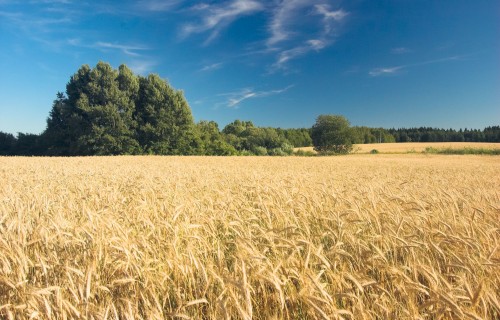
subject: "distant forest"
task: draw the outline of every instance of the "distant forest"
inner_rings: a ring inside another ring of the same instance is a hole
[[[49,115],[45,131],[40,134],[17,133],[17,136],[0,131],[0,155],[36,156],[134,155],[147,154],[170,155],[291,155],[294,147],[312,147],[311,128],[286,129],[267,127],[257,127],[250,121],[235,120],[221,130],[215,121],[202,121],[194,123],[190,108],[181,91],[173,89],[166,81],[154,74],[146,77],[134,75],[128,67],[122,64],[116,71],[108,63],[100,62],[94,68],[84,65],[71,77],[66,87],[66,93],[57,93],[56,97]],[[391,129],[363,127],[350,127],[351,132],[350,136],[353,144],[401,142],[500,142],[500,126],[491,126],[482,130],[472,129],[440,129],[427,127]]]
[[[250,121],[243,121],[237,120],[225,127],[220,131],[216,122],[210,121],[201,121],[194,125],[194,148],[186,155],[290,155],[295,147],[308,147],[312,146],[310,134],[311,128],[286,129],[267,127],[257,127]],[[491,126],[483,130],[471,129],[462,130],[430,128],[425,127],[417,128],[386,129],[380,128],[352,127],[355,137],[353,143],[357,144],[370,143],[411,142],[500,142],[500,126]],[[90,152],[81,153],[77,151],[61,150],[55,153],[43,133],[41,135],[20,133],[16,136],[0,131],[0,155],[5,156],[13,155],[22,156],[46,156],[107,155],[130,154],[183,154],[178,152],[113,152],[104,149],[94,153]]]

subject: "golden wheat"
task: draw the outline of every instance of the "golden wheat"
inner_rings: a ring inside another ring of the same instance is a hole
[[[409,153],[422,152],[426,150],[426,148],[445,149],[462,149],[466,148],[477,149],[489,149],[496,150],[500,149],[500,143],[465,142],[411,142],[407,143],[384,143],[362,144],[358,144],[354,145],[353,152],[356,153],[369,153],[374,149],[382,153],[393,153],[397,154],[402,153]],[[296,151],[300,150],[305,151],[314,152],[313,147],[303,147],[293,149]]]
[[[496,156],[443,156],[414,154],[307,158],[229,157],[99,157],[77,158],[0,158],[0,318],[12,319],[398,319],[498,319],[500,315],[500,162]]]

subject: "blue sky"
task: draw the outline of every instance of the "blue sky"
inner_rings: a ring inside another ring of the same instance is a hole
[[[0,131],[39,133],[45,129],[46,120],[57,92],[64,91],[69,78],[84,64],[95,66],[98,61],[109,62],[115,69],[123,62],[138,74],[156,73],[170,82],[173,87],[183,90],[196,120],[215,120],[221,128],[235,119],[251,120],[258,126],[290,127],[310,127],[319,114],[343,114],[355,125],[389,128],[423,126],[447,128],[482,128],[500,123],[500,3],[496,0],[357,0],[346,1],[326,0],[291,0],[287,1],[241,0],[209,1],[167,0],[112,1],[68,0],[0,0]]]

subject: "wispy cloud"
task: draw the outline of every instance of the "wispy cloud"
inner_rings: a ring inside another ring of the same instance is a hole
[[[80,38],[70,38],[65,40],[65,44],[76,47],[96,49],[104,52],[111,51],[119,51],[130,57],[142,57],[143,55],[138,52],[151,50],[149,47],[135,44],[126,44],[114,43],[103,41],[98,41],[94,43],[90,44],[86,42]]]
[[[261,40],[246,47],[247,55],[256,54],[270,56],[274,56],[274,62],[268,65],[270,74],[277,71],[288,71],[288,63],[292,60],[308,54],[322,50],[333,44],[339,33],[341,24],[350,13],[340,8],[336,8],[332,5],[333,0],[297,0],[275,1],[249,0],[228,0],[216,2],[208,2],[196,4],[187,9],[182,10],[182,14],[193,15],[199,19],[197,22],[187,22],[181,26],[179,35],[183,40],[195,34],[206,34],[206,38],[202,45],[208,45],[236,20],[244,16],[266,13],[263,17],[267,19],[263,26],[256,26],[259,31],[267,30],[268,36]]]
[[[229,93],[221,94],[218,96],[229,96],[225,104],[228,108],[238,108],[240,104],[244,101],[249,99],[260,98],[276,95],[283,93],[287,91],[295,85],[290,85],[286,87],[281,89],[262,91],[256,91],[251,88],[245,88],[238,91]]]
[[[412,52],[412,50],[408,48],[404,47],[398,47],[396,48],[392,48],[391,51],[392,54],[404,54]]]
[[[399,73],[405,69],[434,64],[455,61],[463,60],[467,55],[456,55],[448,57],[430,60],[425,61],[417,63],[403,65],[390,67],[375,68],[369,71],[368,74],[373,77],[388,75],[393,75]]]
[[[347,13],[341,9],[332,11],[329,5],[325,4],[318,4],[320,5],[315,5],[316,10],[321,14],[327,19],[332,19],[337,21],[341,20],[347,16]]]
[[[183,1],[184,0],[143,0],[138,2],[136,7],[141,10],[144,10],[156,12],[163,12],[168,11],[180,5]]]
[[[4,2],[8,5],[4,10],[0,11],[1,24],[3,28],[2,32],[11,31],[19,36],[20,31],[24,38],[40,43],[46,48],[53,51],[60,51],[64,42],[61,35],[67,32],[76,25],[77,17],[77,13],[68,6],[72,6],[70,1],[56,0],[33,0],[24,5],[30,6],[30,10],[22,10],[22,6],[17,6],[15,2]],[[9,7],[8,4],[14,5]]]
[[[95,44],[90,47],[92,47],[100,49],[110,49],[122,51],[125,54],[130,56],[134,56],[136,57],[141,55],[135,51],[140,51],[149,50],[149,48],[148,47],[132,45],[125,45],[100,41],[95,43]]]
[[[270,52],[278,52],[275,63],[271,66],[271,72],[287,69],[287,63],[291,60],[307,54],[312,51],[320,51],[333,43],[336,35],[336,28],[340,22],[344,20],[348,13],[341,9],[332,11],[331,6],[322,1],[308,0],[291,0],[282,2],[273,10],[273,16],[268,26],[270,35],[266,42],[266,46]],[[318,15],[322,18],[320,20],[316,19]]]
[[[273,16],[269,25],[269,31],[271,35],[267,40],[268,47],[272,47],[278,43],[287,40],[290,36],[291,32],[290,27],[296,20],[299,10],[309,5],[310,1],[306,0],[292,0],[288,1],[283,1],[274,9]]]
[[[253,92],[249,89],[246,89],[236,97],[234,98],[230,98],[227,104],[227,106],[233,108],[233,107],[237,107],[242,101],[252,98],[257,97],[257,93]]]
[[[138,74],[145,75],[153,70],[157,64],[157,62],[153,60],[134,60],[126,64],[133,72]]]
[[[43,45],[47,49],[56,52],[60,51],[65,43],[62,37],[55,35],[60,35],[67,31],[74,22],[70,14],[54,14],[43,12],[28,12],[12,10],[13,11],[0,11],[0,24],[2,27],[2,32],[5,32],[10,29],[13,32],[18,36],[21,32],[24,38]]]
[[[298,35],[298,29],[300,29],[308,19],[304,16],[304,12],[308,15],[320,15],[322,19],[323,34],[325,35],[330,33],[333,29],[333,23],[342,21],[348,14],[348,13],[341,9],[337,10],[332,10],[330,5],[323,3],[317,4],[321,1],[307,0],[292,0],[288,1],[284,1],[277,5],[273,12],[273,15],[268,27],[269,28],[270,36],[266,42],[268,47],[272,47],[281,42],[289,40]]]
[[[30,3],[35,4],[70,4],[73,2],[70,0],[31,0]]]
[[[252,0],[233,0],[235,1],[225,2],[221,4],[208,5],[208,4],[199,5],[192,7],[192,11],[201,17],[201,22],[197,24],[186,24],[182,26],[181,35],[184,38],[196,33],[204,33],[210,31],[210,35],[204,43],[207,44],[217,37],[221,31],[239,17],[260,11],[264,8],[260,2]]]
[[[205,66],[200,69],[200,71],[205,72],[216,70],[221,68],[223,64],[222,62],[218,62],[220,63],[215,63],[208,65]]]
[[[289,61],[298,57],[303,56],[312,51],[318,51],[324,48],[327,44],[322,40],[316,39],[312,39],[306,41],[301,45],[280,52],[276,61],[272,66],[270,71],[273,72],[277,70],[283,70],[287,69],[286,65],[288,61]]]
[[[369,73],[370,76],[375,77],[387,75],[392,75],[396,73],[402,69],[406,67],[404,66],[396,66],[396,67],[376,68],[371,70]]]
[[[330,34],[334,29],[334,25],[333,23],[337,22],[341,22],[347,15],[348,17],[348,13],[341,9],[337,10],[331,10],[330,6],[326,4],[322,4],[314,6],[317,12],[317,13],[323,16],[324,29],[324,33],[326,34]]]
[[[3,17],[9,21],[11,25],[16,27],[27,32],[34,32],[39,33],[46,32],[50,31],[49,27],[53,26],[57,26],[63,24],[68,24],[72,22],[71,18],[67,16],[50,18],[48,17],[43,17],[35,15],[27,15],[23,13],[19,12],[10,12],[0,11],[0,17]]]

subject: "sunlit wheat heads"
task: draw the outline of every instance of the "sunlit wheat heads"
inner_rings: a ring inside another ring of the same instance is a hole
[[[354,155],[342,157],[104,157],[70,158],[0,158],[0,318],[5,319],[500,319],[500,160],[491,156],[448,156],[408,154],[404,155]]]

